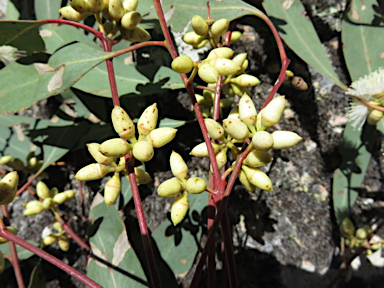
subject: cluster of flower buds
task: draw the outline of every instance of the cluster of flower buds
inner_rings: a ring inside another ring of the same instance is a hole
[[[172,205],[171,212],[171,219],[174,225],[179,224],[185,217],[189,208],[188,194],[200,194],[207,190],[207,184],[205,180],[201,178],[197,177],[191,177],[187,179],[188,168],[185,162],[181,156],[177,153],[173,151],[170,157],[170,164],[172,173],[175,177],[167,180],[160,184],[157,190],[158,194],[162,197],[171,197],[176,196],[182,191],[182,195],[175,199]]]
[[[118,31],[120,31],[121,37],[126,40],[132,42],[142,42],[150,40],[151,36],[146,30],[138,26],[142,18],[140,13],[136,11],[138,0],[70,0],[70,5],[62,8],[58,11],[66,18],[75,21],[80,21],[96,13],[101,13],[103,17],[107,20],[103,25],[106,34],[112,36]]]
[[[215,92],[208,90],[203,90],[203,95],[197,94],[195,94],[196,100],[198,104],[202,114],[204,118],[210,117],[213,113],[214,106]],[[220,101],[220,108],[225,108],[229,107],[233,104],[233,100],[229,98],[221,98]],[[215,88],[216,84],[208,84],[208,87]]]
[[[369,241],[368,240],[371,236],[372,232],[372,228],[370,226],[366,226],[356,229],[355,228],[352,222],[349,218],[345,218],[342,222],[339,228],[341,236],[345,238],[345,243],[348,247],[352,249],[355,247],[368,247],[370,248],[364,251],[365,254],[370,255],[375,251],[381,248],[382,244],[375,241],[373,238]]]
[[[137,126],[138,138],[136,135],[136,127],[132,120],[124,109],[119,106],[115,106],[111,116],[114,129],[120,138],[114,138],[106,141],[101,144],[95,143],[87,144],[88,150],[97,163],[91,164],[81,169],[76,173],[75,178],[82,181],[88,181],[100,179],[113,171],[114,174],[106,184],[104,194],[104,200],[108,206],[114,203],[120,194],[121,188],[120,172],[127,175],[125,168],[126,162],[126,157],[130,158],[132,156],[139,161],[146,162],[151,160],[154,155],[154,148],[159,148],[167,144],[174,139],[177,129],[168,127],[156,128],[158,119],[158,111],[156,103],[145,109],[138,121]],[[134,167],[136,178],[138,184],[147,184],[152,180],[149,174],[140,168]],[[115,159],[119,159],[118,165]]]
[[[1,179],[0,184],[0,205],[5,205],[11,203],[14,198],[16,194],[17,190],[18,183],[19,177],[17,172],[10,172],[7,174]]]
[[[58,242],[59,247],[62,251],[66,252],[68,251],[70,247],[70,243],[68,237],[64,235],[65,231],[62,226],[60,222],[55,221],[53,224],[53,228],[58,232],[54,233],[51,233],[43,237],[42,241],[42,245],[45,246],[51,245],[57,242]]]
[[[183,41],[188,44],[193,46],[196,49],[202,48],[209,43],[215,48],[219,42],[222,36],[228,31],[229,25],[229,21],[226,19],[220,19],[216,21],[209,19],[204,20],[200,15],[193,16],[191,24],[194,31],[186,33],[183,37]],[[240,31],[232,32],[230,41],[236,41],[240,39],[241,35]]]
[[[43,181],[39,181],[36,186],[36,193],[38,197],[39,197],[41,201],[35,200],[28,202],[23,205],[25,209],[23,213],[25,216],[41,214],[44,210],[52,208],[55,205],[63,204],[65,202],[71,199],[76,195],[76,191],[72,190],[67,190],[60,193],[56,187],[49,189],[47,185]]]

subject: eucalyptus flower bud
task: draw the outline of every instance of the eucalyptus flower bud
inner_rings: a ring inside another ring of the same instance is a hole
[[[262,110],[261,111],[261,126],[263,130],[264,130],[278,123],[284,111],[286,103],[285,97],[284,96],[280,96],[275,98]]]
[[[55,203],[54,204],[53,198],[49,197],[45,199],[44,200],[42,203],[44,209],[48,209],[52,207]],[[57,195],[56,193],[55,197]]]
[[[243,164],[242,169],[245,173],[250,183],[255,186],[263,190],[269,191],[273,191],[272,183],[270,179],[264,172],[259,169],[255,168],[250,168],[244,165]]]
[[[276,149],[283,149],[292,147],[299,143],[302,139],[298,134],[290,131],[274,131],[271,135],[273,138],[273,148]]]
[[[223,120],[223,125],[225,132],[233,138],[237,140],[243,140],[248,137],[249,131],[247,125],[240,120],[228,118]]]
[[[25,204],[25,208],[27,208],[23,211],[23,215],[28,216],[35,215],[39,214],[45,210],[43,203],[36,200],[32,201],[31,201]]]
[[[50,190],[46,184],[44,182],[40,181],[39,181],[36,186],[36,193],[40,199],[45,199],[49,197],[50,197]]]
[[[267,151],[273,147],[274,141],[274,140],[270,133],[265,131],[259,131],[254,134],[252,138],[252,143],[255,149],[261,151]]]
[[[18,231],[19,230],[12,226],[6,226],[6,229],[14,235],[17,235]],[[0,237],[0,244],[3,244],[8,242],[8,240],[2,237]]]
[[[197,157],[208,157],[209,155],[207,146],[208,145],[204,142],[195,146],[190,153],[190,155]],[[215,154],[219,151],[220,147],[221,146],[215,143],[211,143]]]
[[[217,70],[220,76],[221,75],[226,76],[237,74],[241,69],[242,68],[233,61],[229,59],[223,58],[218,58],[213,60],[210,62]]]
[[[200,194],[206,191],[207,185],[206,181],[204,179],[197,177],[192,177],[187,180],[186,188],[189,193],[194,194]]]
[[[138,142],[134,144],[132,152],[134,157],[138,160],[144,162],[150,161],[153,158],[154,154],[154,150],[151,144],[146,141],[138,141]]]
[[[121,20],[121,26],[128,30],[131,30],[135,28],[140,22],[142,18],[140,13],[136,11],[132,11],[125,14],[124,15]]]
[[[108,166],[101,164],[97,163],[93,163],[86,166],[79,170],[76,174],[74,178],[81,181],[90,181],[100,179],[102,178],[109,173],[115,171],[115,167]]]
[[[137,9],[138,4],[138,0],[124,0],[123,2],[123,6],[125,10],[125,12],[129,12],[134,11]]]
[[[167,180],[160,184],[157,190],[158,195],[165,198],[167,197],[171,197],[175,196],[180,193],[180,192],[183,188],[182,189],[182,185],[179,180],[175,177],[172,178]]]
[[[62,251],[66,252],[68,251],[70,247],[70,243],[68,238],[64,236],[61,236],[58,242],[59,247]]]
[[[172,151],[170,158],[170,165],[172,173],[178,179],[183,183],[186,183],[187,179],[188,168],[185,162],[181,156],[181,155],[174,151]]]
[[[76,11],[80,13],[83,13],[90,12],[90,8],[88,4],[88,1],[84,0],[69,0],[70,6]]]
[[[154,104],[146,108],[145,110],[140,117],[138,123],[137,122],[137,127],[139,134],[139,140],[143,140],[150,132],[156,128],[158,117],[158,112],[157,105],[155,102]]]
[[[208,40],[206,39],[204,40],[200,43],[196,45],[193,45],[193,48],[196,49],[200,49],[204,47],[205,47],[208,42]]]
[[[0,165],[5,165],[12,160],[12,156],[8,155],[0,157]]]
[[[104,200],[107,206],[109,206],[114,203],[115,203],[121,191],[121,181],[119,173],[115,173],[111,178],[105,185],[104,192]]]
[[[102,0],[87,0],[87,3],[89,7],[92,12],[96,13],[100,12],[103,8],[104,4],[104,1]]]
[[[225,98],[221,98],[223,99],[220,99],[220,108],[224,108],[231,107],[234,102],[232,99]]]
[[[241,169],[238,176],[239,180],[247,190],[255,194],[256,186],[252,184],[251,183],[248,179],[244,171],[242,170]]]
[[[253,167],[260,167],[266,165],[272,161],[273,159],[273,157],[269,153],[265,151],[260,151],[254,150],[250,152],[245,159],[244,158],[243,164]]]
[[[76,194],[76,191],[72,190],[67,190],[61,193],[65,193],[67,197],[68,200],[73,198]]]
[[[208,131],[208,133],[211,139],[218,140],[222,140],[224,137],[225,136],[224,129],[221,124],[214,120],[210,118],[205,118],[207,119],[204,119],[205,124]]]
[[[254,104],[251,98],[247,95],[243,95],[240,99],[239,104],[238,103],[239,110],[240,120],[244,123],[249,127],[251,127],[255,126],[255,121],[257,116],[257,112]]]
[[[96,161],[97,162],[101,164],[107,165],[111,165],[115,161],[114,157],[107,157],[99,152],[100,144],[98,143],[90,143],[85,145],[87,146],[89,152]]]
[[[147,184],[152,181],[152,179],[150,175],[145,171],[139,168],[135,167],[134,169],[135,177],[136,175],[136,180],[138,184]]]
[[[307,84],[303,79],[303,78],[295,76],[295,77],[292,78],[291,83],[294,87],[295,88],[299,90],[306,90],[308,89],[308,85]]]
[[[186,55],[183,55],[178,57],[173,60],[171,66],[173,70],[179,73],[187,73],[191,71],[194,66],[194,63],[190,57]]]
[[[212,107],[215,97],[215,92],[207,90],[204,90],[203,93],[204,100],[204,104],[210,107],[211,105]],[[207,85],[209,86],[208,87],[216,89],[216,83],[211,83]]]
[[[219,77],[219,73],[217,69],[212,65],[208,63],[202,63],[198,68],[198,74],[199,76],[204,82],[209,83],[215,83],[218,81]]]
[[[0,205],[5,205],[11,203],[14,198],[16,194],[19,177],[17,172],[15,170],[14,172],[10,172],[3,177],[0,182]]]
[[[177,198],[175,200],[172,205],[171,212],[171,219],[174,225],[175,226],[181,222],[185,217],[187,213],[189,208],[188,193],[189,192],[183,192],[183,194]]]
[[[56,194],[53,198],[53,200],[54,204],[58,204],[58,205],[62,204],[68,200],[68,197],[66,193],[61,192],[61,193]]]
[[[115,139],[110,139],[102,143],[99,148],[99,152],[104,155],[108,157],[112,157],[119,158],[124,156],[129,152],[131,148],[129,144],[128,144],[126,140],[119,138],[113,138]]]
[[[229,113],[229,114],[227,118],[228,119],[235,119],[240,120],[239,107],[238,105],[237,105],[233,107]]]
[[[84,13],[80,13],[78,12],[70,6],[66,6],[59,9],[60,14],[65,18],[69,20],[76,21],[78,22],[83,20],[92,14],[88,12]]]
[[[240,67],[242,67],[243,64],[247,58],[247,53],[241,53],[237,55],[231,60],[234,62]]]
[[[57,221],[56,220],[53,224],[53,228],[57,231],[59,232],[63,231],[63,228],[61,223]]]
[[[135,126],[133,122],[124,109],[119,106],[115,106],[112,111],[112,115],[111,116],[113,124],[114,129],[119,136],[129,141],[133,140],[133,142],[136,142],[135,133]]]
[[[217,153],[216,156],[215,156],[218,167],[219,171],[220,170],[226,165],[227,161],[227,152],[228,148],[224,148],[224,149]],[[212,166],[212,162],[210,165],[210,171],[213,172]]]
[[[121,19],[125,13],[125,12],[122,1],[120,0],[109,0],[109,4],[108,11],[110,15],[113,19],[117,21]]]
[[[260,81],[257,77],[247,74],[243,74],[239,76],[231,79],[231,83],[233,83],[243,87],[249,87],[258,85],[260,82]]]
[[[208,34],[209,30],[207,22],[200,16],[198,15],[194,15],[192,18],[192,23],[191,21],[192,27],[195,33],[202,36],[206,36]]]
[[[151,36],[148,31],[138,26],[137,26],[133,29],[128,31],[131,31],[130,38],[129,42],[142,42],[149,41],[151,38]]]
[[[208,55],[207,58],[202,61],[204,62],[208,62],[214,59],[219,58],[224,58],[229,59],[233,57],[234,52],[231,48],[225,47],[214,48]]]
[[[367,237],[371,234],[369,233],[370,231],[364,227],[361,228],[357,229],[355,234],[357,239],[359,240],[363,240],[367,239]]]
[[[349,218],[344,218],[339,228],[340,230],[341,235],[345,238],[349,239],[349,238],[353,237],[353,236],[355,232],[355,228],[352,222]]]
[[[172,141],[176,135],[177,129],[166,127],[162,127],[151,131],[148,135],[146,139],[154,148],[158,148],[162,147]]]
[[[57,241],[57,237],[53,236],[55,235],[50,234],[43,238],[42,243],[44,246],[48,246],[53,244]]]
[[[194,45],[198,45],[203,42],[202,41],[206,39],[204,36],[201,36],[197,34],[194,32],[189,32],[185,34],[184,35],[182,38],[183,41],[188,44],[191,45],[196,46]]]
[[[213,37],[220,37],[226,33],[228,29],[229,25],[229,21],[226,19],[221,19],[214,22],[211,27],[211,33]]]
[[[241,70],[237,73],[238,75],[244,73],[247,68],[248,68],[249,64],[249,60],[247,59],[245,59],[243,63],[240,67],[241,67]],[[245,91],[244,92],[245,94]]]
[[[384,113],[381,111],[377,110],[373,110],[368,114],[367,121],[369,125],[376,125],[382,118]]]
[[[240,31],[232,31],[230,41],[233,42],[237,41],[241,38],[242,34]]]

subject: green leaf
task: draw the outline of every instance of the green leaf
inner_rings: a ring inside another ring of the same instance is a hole
[[[339,151],[342,156],[342,163],[339,169],[334,172],[333,181],[333,200],[336,217],[337,222],[340,224],[344,218],[350,214],[350,210],[356,200],[358,193],[355,189],[360,187],[365,175],[374,145],[377,140],[374,131],[376,127],[369,125],[365,125],[362,131],[356,130],[348,123],[344,131],[343,140],[339,147]]]
[[[372,73],[380,67],[384,66],[384,47],[380,45],[384,30],[383,26],[378,27],[373,25],[375,14],[373,8],[374,4],[378,4],[376,0],[357,1],[353,0],[350,6],[348,13],[346,13],[342,23],[342,37],[344,57],[352,80],[354,81],[361,77]]]
[[[82,135],[82,137],[76,145],[71,149],[75,150],[80,149],[84,149],[86,144],[89,143],[94,143],[92,142],[100,143],[104,140],[110,139],[111,138],[116,137],[116,133],[113,129],[111,124],[99,123],[97,124],[92,124],[87,132]]]
[[[101,51],[101,47],[97,45],[97,44],[84,34],[84,31],[69,25],[62,25],[58,26],[55,24],[48,24],[40,27],[40,34],[45,43],[46,49],[46,53],[52,54],[59,48],[70,43],[77,41],[92,47]]]
[[[205,222],[203,215],[203,210],[206,206],[207,200],[206,194],[198,195],[188,194],[190,206],[187,218],[182,223],[175,227],[171,221],[169,220],[164,221],[152,234],[152,236],[155,240],[162,257],[172,270],[175,275],[181,276],[188,272],[192,265],[199,248],[199,240],[201,236],[202,229],[201,225]]]
[[[128,241],[127,232],[125,226],[116,209],[113,205],[107,207],[102,196],[97,194],[92,204],[90,214],[90,219],[92,224],[89,228],[88,234],[90,234],[89,240],[91,244],[92,252],[99,260],[91,257],[88,263],[87,275],[103,287],[113,288],[130,287],[134,288],[139,287],[148,287],[144,284],[147,281],[139,261],[134,251],[131,247]]]
[[[315,30],[312,23],[306,13],[305,9],[300,0],[285,1],[275,0],[263,1],[263,6],[269,16],[278,30],[280,35],[291,49],[301,58],[319,72],[330,79],[341,88],[346,89],[346,87],[338,78],[327,56]]]
[[[67,90],[61,93],[61,97],[62,96],[64,100],[71,100],[75,102],[75,104],[71,106],[77,114],[78,117],[87,118],[91,113],[89,110],[74,92],[70,89]]]
[[[7,31],[0,33],[0,45],[9,45],[17,48],[26,52],[27,55],[44,50],[44,43],[42,39],[39,34],[39,27],[43,24],[36,21],[0,21],[0,31]]]
[[[6,4],[6,13],[4,21],[5,20],[18,20],[20,16],[20,14],[16,7],[15,6],[12,2],[13,1],[7,1]]]
[[[24,248],[17,245],[16,244],[16,249],[19,261],[20,260],[25,260],[31,257],[35,254],[28,250]],[[4,254],[11,255],[11,254],[8,243],[4,245],[1,245],[1,250],[3,253]],[[32,240],[28,240],[26,241],[35,246],[39,246],[40,245],[36,242]]]
[[[65,47],[59,50],[49,59],[47,72],[38,71],[36,65],[23,65],[16,63],[9,65],[0,71],[1,86],[0,89],[0,112],[15,112],[29,107],[38,101],[53,95],[59,94],[69,88],[82,77],[91,69],[112,56],[112,54],[96,50],[82,43],[77,43]]]
[[[34,2],[34,6],[37,20],[54,19],[58,19],[60,15],[61,14],[57,11],[60,9],[62,0],[35,0]]]
[[[41,266],[41,257],[33,269],[31,274],[29,283],[28,288],[45,288],[46,286],[45,279],[45,275]]]
[[[188,121],[180,120],[176,120],[168,118],[163,118],[165,119],[161,119],[159,124],[159,128],[163,127],[176,128],[185,125],[185,123]]]

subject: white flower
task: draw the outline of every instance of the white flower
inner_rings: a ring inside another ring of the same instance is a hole
[[[349,89],[346,93],[367,101],[376,100],[376,101],[384,98],[384,68],[382,67],[374,72],[359,79],[352,83]],[[360,130],[364,124],[370,111],[368,107],[358,100],[353,98],[351,104],[350,102],[351,107],[347,108],[347,115],[350,120],[352,126]]]
[[[24,56],[24,51],[20,51],[16,48],[8,45],[2,45],[4,46],[0,46],[0,61],[1,61],[6,65],[8,65],[16,61],[20,58]]]

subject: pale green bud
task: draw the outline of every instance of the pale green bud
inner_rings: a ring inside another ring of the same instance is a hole
[[[208,131],[208,133],[211,139],[217,140],[221,140],[224,138],[225,134],[224,128],[223,128],[221,124],[214,120],[210,118],[205,118],[207,119],[204,119],[205,124]]]
[[[76,11],[80,13],[83,13],[90,12],[90,8],[88,4],[88,1],[84,0],[69,0],[70,6]]]
[[[165,127],[161,127],[163,128],[158,128],[154,130],[149,133],[146,139],[154,148],[158,148],[162,147],[172,141],[176,135],[177,129]]]
[[[54,197],[55,195],[59,193],[59,191],[57,187],[53,187],[52,189],[51,187],[50,193],[50,197]]]
[[[241,70],[241,67],[231,60],[230,59],[222,58],[216,58],[210,62],[217,70],[220,76],[221,75],[226,76],[233,75],[237,73]]]
[[[192,18],[192,22],[191,22],[193,30],[194,30],[196,34],[203,36],[207,35],[209,31],[208,25],[204,19],[200,16],[198,15],[194,15]]]
[[[226,19],[221,19],[214,22],[211,27],[211,33],[213,37],[220,37],[226,33],[228,29],[229,25],[229,21]]]
[[[278,123],[284,111],[286,103],[285,97],[284,96],[280,96],[273,99],[261,112],[261,125],[263,129],[264,130]]]
[[[14,235],[17,235],[18,231],[19,230],[12,226],[6,226],[6,229]],[[8,242],[8,240],[2,237],[0,237],[0,244],[3,244]]]
[[[247,58],[247,53],[241,53],[237,55],[231,60],[234,62],[240,67],[242,67],[242,66],[244,62]]]
[[[189,208],[188,193],[189,192],[183,192],[183,194],[177,198],[175,200],[172,205],[171,212],[171,219],[174,225],[175,226],[181,222],[185,217],[187,213]]]
[[[76,174],[74,178],[81,181],[90,181],[100,179],[102,178],[109,173],[115,171],[115,168],[110,166],[103,165],[98,163],[94,163],[86,166],[79,170]]]
[[[233,100],[232,99],[224,98],[222,99],[220,99],[220,108],[226,108],[232,106],[233,102]]]
[[[43,203],[42,201],[43,207],[44,209],[48,209],[52,207],[55,203],[54,204],[53,198],[49,197],[49,198],[44,199]]]
[[[43,203],[36,200],[32,201],[31,201],[25,204],[25,208],[27,208],[23,211],[23,215],[28,216],[35,215],[39,214],[45,210]]]
[[[206,39],[204,40],[200,43],[196,45],[193,45],[194,50],[195,49],[199,49],[205,47],[208,42],[208,40]]]
[[[147,184],[152,181],[152,179],[150,175],[145,171],[139,168],[135,167],[134,169],[135,177],[136,175],[136,180],[138,184]]]
[[[189,193],[194,194],[200,194],[206,191],[207,185],[206,181],[204,179],[197,177],[192,177],[188,179],[187,182],[186,188]]]
[[[254,134],[252,138],[252,143],[255,149],[261,151],[267,151],[273,147],[274,142],[273,138],[269,132],[263,131],[259,131]]]
[[[124,109],[119,106],[115,106],[112,111],[112,115],[111,116],[113,124],[114,129],[119,136],[129,141],[133,140],[133,142],[136,142],[135,133],[135,126],[133,122]]]
[[[113,19],[117,21],[121,19],[125,13],[125,12],[122,1],[120,0],[109,0],[109,4],[108,11],[110,15]]]
[[[86,145],[88,149],[88,150],[92,156],[96,161],[97,162],[101,164],[110,165],[115,161],[114,157],[107,157],[102,154],[99,152],[100,144],[98,143],[90,143]]]
[[[76,191],[72,190],[67,190],[61,193],[65,193],[67,196],[67,198],[68,200],[73,198],[76,194]]]
[[[256,188],[257,187],[252,184],[251,184],[246,175],[244,171],[242,170],[241,169],[238,176],[239,180],[247,190],[253,193],[255,193]]]
[[[173,70],[179,73],[187,73],[191,71],[194,66],[194,63],[190,57],[186,55],[183,55],[178,57],[173,60],[171,66]]]
[[[138,5],[138,0],[124,0],[123,2],[123,6],[126,12],[128,12],[135,11]]]
[[[368,239],[366,238],[370,235],[366,232],[369,232],[364,228],[361,228],[357,229],[355,234],[357,239],[362,240]]]
[[[340,230],[341,235],[345,238],[349,238],[353,237],[353,236],[355,232],[355,228],[352,222],[349,218],[344,218],[339,228]]]
[[[50,197],[50,189],[48,187],[44,182],[40,181],[39,181],[36,186],[36,192],[39,198],[44,199]]]
[[[57,239],[58,238],[53,235],[51,234],[43,238],[42,243],[44,246],[48,246],[51,245],[56,242]]]
[[[239,110],[240,120],[244,123],[249,127],[253,127],[255,125],[255,121],[257,116],[257,112],[254,104],[251,98],[247,95],[243,95],[240,99],[239,104],[238,103]]]
[[[202,61],[204,62],[208,62],[214,59],[219,58],[224,58],[229,59],[233,57],[234,52],[231,48],[225,47],[214,48],[208,55],[207,58]]]
[[[203,93],[204,101],[205,105],[210,106],[208,107],[212,106],[215,98],[215,92],[207,90],[204,90]],[[216,83],[211,83],[207,85],[209,86],[208,87],[216,89]]]
[[[96,13],[100,12],[103,8],[104,2],[103,0],[87,0],[87,3],[89,7],[92,12]]]
[[[35,168],[38,164],[38,159],[35,157],[30,157],[32,158],[28,159],[28,168],[31,169]]]
[[[253,150],[247,156],[243,162],[243,164],[253,167],[260,167],[266,165],[272,161],[274,159],[273,158],[269,153],[265,151],[261,151]]]
[[[111,178],[105,185],[104,192],[104,200],[107,206],[111,205],[111,204],[115,203],[121,191],[121,181],[119,173],[115,173]]]
[[[377,110],[373,110],[368,114],[367,121],[369,125],[376,125],[382,118],[384,113],[381,111]]]
[[[88,12],[84,13],[80,13],[78,12],[70,6],[66,6],[59,9],[60,14],[65,18],[69,20],[76,21],[78,22],[83,20],[92,14]]]
[[[8,155],[6,156],[2,156],[0,159],[0,165],[5,165],[12,160],[12,156]]]
[[[143,140],[150,132],[156,128],[158,117],[158,112],[157,105],[155,102],[154,104],[146,108],[145,110],[140,117],[138,123],[137,122],[137,127],[139,134],[139,140]]]
[[[125,13],[121,20],[121,26],[128,30],[131,30],[135,28],[140,22],[142,18],[140,13],[136,11]]]
[[[115,139],[110,139],[102,143],[99,148],[99,152],[105,156],[110,157],[114,157],[119,158],[124,156],[129,152],[131,148],[129,144],[128,144],[126,140],[119,138],[113,138]]]
[[[212,65],[208,63],[202,63],[198,68],[198,74],[199,76],[204,82],[209,83],[215,83],[218,81],[219,77],[219,73],[217,69]]]
[[[56,220],[53,224],[53,228],[57,231],[59,232],[63,231],[63,228],[61,223],[57,221]]]
[[[17,172],[15,170],[14,172],[10,172],[3,177],[0,182],[0,205],[5,205],[11,203],[14,198],[16,194],[19,177]]]
[[[240,31],[232,31],[230,41],[233,42],[237,41],[241,38],[242,34]]]
[[[135,28],[131,30],[127,30],[127,31],[131,31],[130,38],[128,41],[133,42],[142,42],[149,41],[151,38],[151,36],[148,31],[138,26],[135,27]]]
[[[66,252],[68,251],[70,247],[70,243],[67,237],[63,236],[61,236],[58,242],[59,247],[62,251]]]
[[[226,165],[227,161],[227,152],[228,148],[224,148],[224,149],[217,153],[216,156],[215,156],[218,167],[219,171],[220,170]],[[212,162],[210,166],[210,171],[213,172],[212,166]]]
[[[182,38],[183,41],[188,44],[193,46],[198,45],[203,42],[206,38],[197,34],[194,32],[187,32]]]
[[[269,191],[273,191],[272,183],[269,177],[262,171],[260,169],[247,167],[248,166],[243,165],[242,168],[251,184],[263,190]]]
[[[238,105],[237,105],[233,107],[230,112],[227,118],[228,119],[235,119],[240,120],[239,107]]]
[[[282,149],[289,148],[294,146],[302,140],[302,137],[301,137],[296,133],[289,131],[274,131],[271,135],[273,138],[273,148],[276,149]]]
[[[66,193],[61,192],[61,193],[56,194],[53,198],[53,200],[54,204],[58,204],[58,205],[62,204],[68,200],[68,197]]]
[[[190,155],[198,157],[207,157],[209,156],[208,151],[207,144],[204,142],[195,146],[190,153]],[[219,151],[220,147],[221,146],[215,143],[211,143],[215,154]]]
[[[225,132],[233,138],[237,140],[243,140],[248,137],[249,131],[247,125],[240,120],[236,119],[228,118],[223,120],[223,125]]]
[[[151,144],[146,141],[138,141],[138,142],[134,144],[132,152],[134,157],[138,160],[144,162],[150,161],[153,158],[154,154],[154,150]]]
[[[231,83],[233,83],[243,87],[249,87],[258,85],[260,82],[260,81],[257,77],[247,74],[243,74],[239,76],[231,79]]]
[[[160,184],[157,190],[158,195],[161,197],[172,197],[177,195],[182,189],[182,185],[179,180],[175,177],[170,179],[169,179]]]
[[[172,173],[178,179],[183,183],[186,183],[187,179],[188,168],[185,162],[181,156],[181,155],[174,151],[172,151],[170,158],[170,165]]]
[[[199,104],[205,104],[205,100],[203,96],[198,94],[195,94],[196,102]]]
[[[295,88],[299,90],[307,90],[308,88],[308,86],[306,82],[300,77],[295,76],[295,77],[292,78],[291,83],[294,87]]]
[[[246,69],[247,69],[249,64],[249,60],[247,59],[245,59],[245,60],[241,66],[241,70],[237,73],[240,74],[244,73]]]

